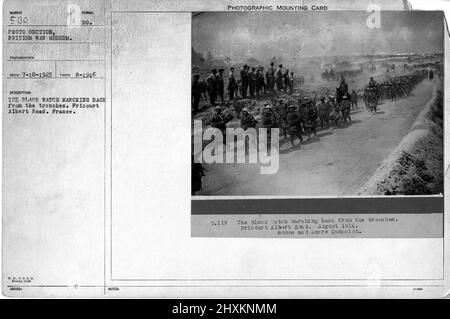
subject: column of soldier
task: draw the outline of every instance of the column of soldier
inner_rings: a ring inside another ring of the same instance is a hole
[[[357,99],[353,100],[351,95],[357,95],[355,91],[350,95],[343,94],[340,98],[340,103],[336,102],[335,97],[331,95],[327,96],[329,100],[325,101],[325,97],[320,97],[320,102],[316,104],[316,97],[313,98],[305,97],[296,103],[291,100],[278,99],[277,101],[272,103],[266,102],[263,109],[261,123],[259,127],[267,129],[268,144],[270,145],[270,133],[272,128],[278,128],[281,135],[286,139],[289,134],[291,145],[294,146],[296,137],[302,144],[304,135],[310,138],[317,135],[317,127],[319,124],[321,128],[340,127],[342,123],[351,122],[350,112],[351,108],[357,108]],[[220,106],[216,106],[211,119],[211,126],[222,131],[223,136],[225,136],[226,124],[234,117],[229,113],[225,113]],[[241,127],[245,130],[251,128],[256,129],[258,123],[248,108],[246,107],[241,110]],[[340,87],[343,92],[348,92],[348,86],[343,79]]]
[[[292,94],[294,90],[294,72],[289,72],[289,69],[283,70],[283,65],[279,64],[278,69],[275,70],[273,61],[264,73],[264,66],[255,67],[251,67],[245,64],[241,68],[239,74],[239,79],[236,79],[234,66],[230,68],[227,89],[229,101],[232,101],[235,97],[239,96],[244,99],[262,95],[269,92],[273,92],[275,88],[279,91]],[[194,75],[192,87],[193,111],[197,113],[202,96],[206,101],[206,93],[208,93],[210,104],[215,107],[218,101],[224,102],[224,90],[225,88],[223,75],[224,69],[212,69],[210,74],[201,82],[199,74]]]
[[[279,128],[281,136],[286,139],[288,134],[292,145],[294,146],[295,138],[299,138],[301,144],[305,135],[309,137],[316,136],[318,123],[321,128],[340,127],[342,123],[351,122],[350,110],[357,107],[357,102],[358,98],[356,93],[353,89],[351,95],[348,91],[348,85],[342,76],[340,85],[337,91],[338,95],[337,102],[333,95],[328,95],[328,99],[326,102],[324,97],[320,97],[320,102],[316,104],[317,96],[312,99],[306,96],[298,100],[298,104],[290,98],[287,100],[281,99],[271,102],[265,102],[262,112],[261,127],[267,129],[268,141],[270,137],[271,128]],[[233,119],[233,115],[228,108],[222,109],[221,105],[216,105],[210,121],[212,127],[220,129],[225,137],[226,124]],[[236,114],[241,115],[241,126],[245,131],[249,128],[256,128],[257,122],[247,106],[241,110],[235,109]],[[277,86],[277,77],[275,76],[275,81],[268,83]],[[277,89],[282,90],[281,84]]]

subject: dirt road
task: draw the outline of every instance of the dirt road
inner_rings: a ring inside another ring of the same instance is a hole
[[[318,195],[323,196],[356,195],[359,189],[383,162],[407,133],[417,116],[432,96],[434,83],[428,80],[424,80],[416,86],[408,97],[380,104],[378,114],[372,115],[366,111],[362,101],[359,102],[359,108],[352,112],[352,125],[336,129],[320,130],[316,137],[304,140],[303,144],[292,147],[289,139],[281,139],[280,144],[279,170],[275,175],[260,175],[260,164],[204,164],[208,170],[207,175],[203,179],[203,190],[196,195],[272,195],[301,196]]]

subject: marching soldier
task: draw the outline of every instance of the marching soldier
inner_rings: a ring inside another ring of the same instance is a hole
[[[325,127],[325,124],[328,128],[329,120],[330,106],[329,102],[325,102],[325,98],[323,97],[321,97],[320,102],[317,107],[320,124],[322,129]]]
[[[277,115],[278,122],[278,126],[282,132],[284,137],[287,138],[287,127],[286,123],[287,113],[287,106],[283,101],[282,99],[279,99],[275,111]]]
[[[201,97],[202,87],[199,81],[199,75],[194,75],[192,87],[192,99],[193,112],[198,112],[198,108],[200,101]]]
[[[335,100],[335,96],[331,95],[328,96],[329,102],[328,100],[330,110],[333,110],[335,108],[336,104]]]
[[[291,141],[292,146],[294,146],[294,139],[296,135],[299,139],[301,144],[303,141],[302,134],[301,119],[299,114],[296,110],[295,106],[291,104],[289,106],[287,115],[286,120],[287,129],[288,129]]]
[[[358,98],[358,96],[354,89],[353,89],[350,97],[351,103],[351,107],[352,109],[356,109],[358,108],[357,104]]]
[[[225,146],[226,126],[226,120],[222,113],[222,107],[220,106],[216,106],[210,122],[211,122],[211,126],[220,130],[221,130],[223,138],[223,143]]]
[[[245,130],[252,128],[256,129],[257,120],[256,122],[256,120],[250,112],[248,108],[245,107],[242,111],[241,124],[242,128]],[[246,153],[249,152],[250,146],[251,145],[252,145],[257,149],[258,139],[256,135],[256,139],[249,139],[248,149],[247,147],[247,143],[245,143]]]
[[[192,177],[191,190],[191,194],[194,195],[197,191],[202,190],[202,179],[205,175],[206,170],[201,163],[195,163],[194,160],[194,155],[192,155],[191,158],[191,171]]]
[[[313,102],[314,101],[309,100],[307,103],[306,116],[306,126],[310,135],[312,133],[313,133],[315,137],[317,135],[316,130],[317,124],[318,112],[316,106]]]
[[[273,110],[272,106],[266,103],[263,111],[262,118],[262,127],[267,129],[267,147],[269,150],[269,145],[271,145],[271,129],[273,128],[277,128],[278,126],[278,119],[274,111]]]
[[[253,115],[250,114],[249,109],[245,107],[242,111],[241,125],[244,130],[246,130],[249,128],[256,128],[257,121],[254,119]]]
[[[340,107],[339,107],[341,111],[343,122],[345,123],[347,120],[348,119],[351,124],[351,119],[350,114],[351,104],[347,95],[344,95],[340,104]]]
[[[331,95],[330,94],[328,103],[329,111],[329,120],[333,122],[335,127],[341,126],[340,125],[340,118],[341,118],[339,106],[336,102],[335,100],[335,96]]]

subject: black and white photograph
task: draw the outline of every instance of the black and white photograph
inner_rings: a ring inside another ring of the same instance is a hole
[[[337,196],[434,195],[443,193],[443,12],[385,11],[380,12],[350,11],[335,11],[309,12],[197,12],[192,14],[192,90],[191,100],[192,122],[192,196]]]
[[[2,189],[1,266],[3,298],[170,298],[163,317],[194,318],[281,314],[284,309],[276,298],[445,298],[450,288],[448,243],[449,218],[445,210],[446,174],[450,167],[448,147],[448,67],[450,39],[446,16],[450,11],[445,1],[399,0],[242,1],[142,0],[4,0],[2,19]],[[250,302],[251,298],[271,298],[269,302]]]

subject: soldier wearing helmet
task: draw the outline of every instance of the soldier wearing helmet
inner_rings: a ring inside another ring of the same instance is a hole
[[[288,108],[287,119],[286,117],[287,128],[289,132],[291,143],[293,147],[294,145],[295,135],[301,142],[303,141],[302,136],[302,132],[301,119],[299,114],[296,109],[295,105],[291,104]]]
[[[316,131],[318,114],[317,108],[315,104],[311,101],[309,100],[306,106],[306,121],[305,126],[307,130],[310,134],[314,134],[314,136],[316,135]]]
[[[277,128],[278,126],[278,118],[271,105],[270,104],[266,104],[263,110],[262,119],[262,127],[267,129],[267,141],[268,145],[270,145],[271,133],[271,129],[273,128]]]
[[[242,109],[241,125],[244,130],[246,130],[249,128],[255,128],[257,123],[257,122],[252,115],[247,107],[246,107]]]
[[[218,129],[222,131],[223,137],[223,142],[225,145],[226,125],[226,120],[223,114],[222,113],[222,107],[218,104],[214,109],[214,111],[210,121],[211,122],[211,126]]]
[[[283,99],[279,99],[276,107],[275,110],[278,120],[278,126],[281,130],[285,139],[287,136],[287,127],[286,123],[287,111],[287,105],[288,104],[284,103]]]

